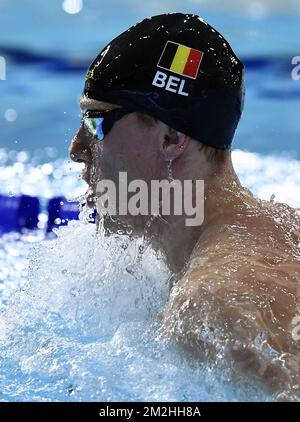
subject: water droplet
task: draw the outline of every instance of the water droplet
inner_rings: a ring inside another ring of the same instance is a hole
[[[4,114],[5,119],[10,122],[12,122],[16,121],[17,117],[17,113],[15,109],[7,109]]]

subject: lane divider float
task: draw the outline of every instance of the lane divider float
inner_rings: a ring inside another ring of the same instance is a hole
[[[42,209],[39,197],[34,197],[27,195],[14,196],[0,195],[0,234],[8,233],[13,231],[17,232],[21,232],[25,230],[33,230],[38,228],[39,219],[39,215]],[[63,225],[67,225],[69,220],[79,220],[79,203],[67,201],[66,197],[58,196],[50,199],[45,210],[48,216],[46,231],[48,233],[52,232],[53,228]],[[95,217],[95,210],[92,216]]]

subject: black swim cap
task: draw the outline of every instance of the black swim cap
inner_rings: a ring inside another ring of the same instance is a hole
[[[201,18],[196,15],[176,13],[171,13],[144,19],[117,37],[101,51],[89,68],[83,94],[93,99],[130,107],[154,117],[176,130],[204,143],[219,149],[229,149],[243,109],[244,87],[243,77],[244,66],[234,53],[227,41],[214,29]]]

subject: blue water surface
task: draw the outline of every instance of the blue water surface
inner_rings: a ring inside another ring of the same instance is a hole
[[[218,2],[184,0],[140,2],[132,0],[84,0],[81,13],[70,15],[63,10],[62,0],[1,0],[0,5],[0,55],[6,59],[6,81],[0,80],[0,194],[15,195],[22,193],[40,197],[42,202],[61,193],[72,199],[85,193],[84,183],[78,179],[79,167],[67,159],[67,147],[79,123],[78,98],[82,90],[86,69],[99,50],[122,31],[146,16],[172,11],[180,11],[199,14],[224,35],[246,65],[246,95],[245,110],[235,138],[234,164],[243,184],[252,189],[256,196],[267,199],[274,193],[278,199],[300,208],[300,157],[299,134],[300,81],[291,79],[292,57],[300,54],[300,28],[296,2],[289,0],[277,12],[249,0],[242,8],[238,1]],[[166,302],[169,273],[161,259],[139,239],[135,244],[116,236],[110,239],[95,236],[94,227],[83,220],[59,231],[56,239],[43,241],[47,215],[40,213],[38,232],[21,234],[12,233],[0,238],[0,401],[157,400],[174,401],[231,400],[274,400],[257,381],[247,378],[232,380],[221,353],[214,362],[201,364],[184,359],[159,334],[159,315]],[[13,109],[14,120],[9,118],[8,109]],[[269,5],[276,2],[259,2]]]

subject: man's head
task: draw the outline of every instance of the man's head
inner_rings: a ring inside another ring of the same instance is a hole
[[[147,180],[166,178],[166,161],[173,160],[173,165],[183,177],[189,178],[189,168],[197,164],[204,166],[206,162],[200,162],[200,155],[196,155],[196,151],[202,151],[209,162],[225,160],[242,111],[244,90],[243,79],[243,66],[226,41],[221,35],[198,16],[174,13],[151,17],[137,24],[116,38],[100,52],[88,70],[81,105],[84,112],[89,111],[83,120],[83,125],[74,139],[70,152],[73,159],[87,163],[87,174],[94,176],[95,182],[101,177],[99,171],[107,178],[115,179],[118,171],[128,171],[129,179],[136,178]],[[103,142],[99,142],[84,123],[91,116],[90,111],[111,110],[109,109],[123,108],[129,112],[118,117],[103,117],[110,122]]]
[[[163,122],[174,129],[208,145],[221,149],[229,149],[237,125],[243,108],[243,66],[225,39],[213,28],[198,16],[173,13],[156,16],[146,19],[135,25],[117,37],[99,53],[88,70],[84,91],[87,97],[116,104],[133,106]]]

